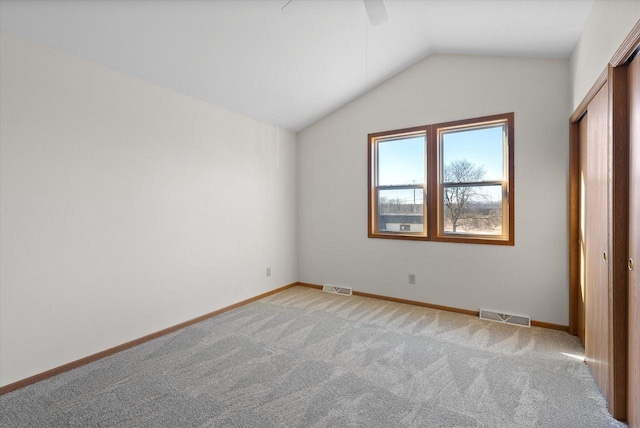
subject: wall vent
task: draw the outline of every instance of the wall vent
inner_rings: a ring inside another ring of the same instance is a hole
[[[352,288],[350,287],[341,287],[328,284],[324,284],[322,290],[323,291],[328,293],[337,294],[348,296],[352,296]]]
[[[509,314],[500,313],[492,311],[481,309],[480,312],[480,318],[486,320],[517,325],[519,326],[530,327],[530,317],[526,316],[522,316]]]

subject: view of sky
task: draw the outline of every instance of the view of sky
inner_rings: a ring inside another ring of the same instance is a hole
[[[420,184],[425,182],[425,136],[411,136],[398,139],[378,143],[378,185],[395,185]]]
[[[482,180],[502,180],[504,174],[503,157],[504,136],[503,138],[504,128],[503,124],[491,127],[461,131],[447,132],[442,135],[442,153],[445,166],[454,161],[464,159],[474,164],[484,167],[486,173]]]
[[[501,180],[504,174],[503,161],[503,139],[504,125],[497,125],[490,127],[477,129],[445,132],[442,137],[442,154],[445,165],[457,160],[465,159],[472,163],[484,167],[486,173],[483,180]],[[378,143],[378,185],[406,185],[423,183],[425,179],[425,136],[409,136]]]

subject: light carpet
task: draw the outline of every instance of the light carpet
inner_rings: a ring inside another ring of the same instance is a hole
[[[0,397],[0,427],[451,427],[625,427],[607,413],[606,404],[587,366],[576,357],[585,353],[578,339],[563,332],[533,327],[525,328],[482,321],[475,317],[356,296],[348,297],[332,295],[311,288],[295,287],[285,291],[87,365]]]

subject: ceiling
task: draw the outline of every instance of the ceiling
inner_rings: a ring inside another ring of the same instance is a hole
[[[462,0],[428,1],[384,0],[389,20],[378,26],[368,25],[364,4],[361,0],[279,0],[237,1],[142,0],[136,1],[0,0],[0,28],[4,30],[214,104],[297,132],[432,53],[559,58],[568,58],[576,44],[594,0]]]

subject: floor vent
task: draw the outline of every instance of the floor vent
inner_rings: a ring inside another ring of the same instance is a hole
[[[491,311],[480,309],[480,318],[486,320],[517,325],[526,327],[530,327],[530,317],[507,314]]]
[[[351,296],[352,294],[352,288],[350,287],[342,287],[326,284],[324,284],[322,290],[325,292],[334,294],[338,294],[347,296]]]

